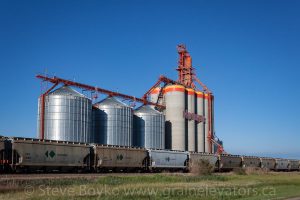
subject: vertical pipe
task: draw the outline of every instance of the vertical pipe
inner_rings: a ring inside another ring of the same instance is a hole
[[[45,123],[44,119],[45,117],[45,94],[42,94],[40,97],[40,139],[44,140],[44,131],[45,127],[44,129]]]
[[[40,117],[40,139],[44,140],[42,139],[44,139],[45,119],[45,98],[48,93],[58,85],[58,82],[57,82],[43,94],[40,97],[40,102],[41,100],[40,105],[41,110]]]

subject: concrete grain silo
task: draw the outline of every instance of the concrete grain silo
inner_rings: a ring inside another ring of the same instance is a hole
[[[196,114],[203,117],[201,122],[196,123],[196,127],[197,149],[198,152],[205,152],[205,136],[204,131],[205,133],[204,120],[205,120],[204,115],[205,114],[204,109],[204,95],[202,92],[198,91],[196,93]]]
[[[195,120],[193,117],[189,117],[191,118],[187,119],[187,150],[190,151],[195,151],[196,149],[195,144],[196,146],[195,135]],[[190,88],[186,88],[186,105],[187,111],[189,116],[191,116],[195,113],[195,90]]]
[[[178,150],[182,150],[182,151],[186,150],[186,136],[185,119],[183,115],[183,114],[185,110],[185,87],[180,85],[170,85],[165,87],[164,94],[166,109],[165,108],[166,126],[166,139],[166,147],[167,149]]]

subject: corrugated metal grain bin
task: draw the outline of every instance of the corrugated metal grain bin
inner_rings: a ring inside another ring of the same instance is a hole
[[[220,156],[219,167],[220,165],[220,170],[231,170],[237,168],[241,168],[242,164],[242,159],[241,157],[237,155],[233,155],[221,154]]]
[[[272,170],[276,170],[275,169],[276,162],[274,158],[261,158],[261,168]]]
[[[276,161],[276,165],[275,169],[279,171],[283,170],[281,171],[289,170],[289,160],[285,159],[275,159]]]
[[[150,169],[161,168],[187,169],[188,152],[173,151],[157,150],[153,150],[150,149],[148,150],[150,162],[149,160]]]
[[[86,144],[74,143],[58,141],[40,141],[36,139],[16,138],[11,138],[13,154],[12,157],[13,163],[16,168],[22,168],[27,169],[32,168],[41,169],[39,168],[59,169],[64,167],[67,168],[76,168],[85,169],[89,167],[90,160],[91,146]]]
[[[261,167],[261,161],[259,157],[246,156],[242,156],[243,166],[244,167],[259,168]]]
[[[78,92],[67,86],[64,86],[49,93],[45,98],[45,106],[44,121],[45,125],[44,134],[44,138],[50,140],[58,140],[65,141],[80,142],[87,143],[91,141],[92,134],[91,129],[92,115],[91,117],[92,108],[92,104],[91,100],[86,97],[82,94]],[[39,108],[38,125],[40,125],[41,115],[41,104],[39,103]],[[40,127],[38,127],[38,135],[40,132]],[[41,102],[40,98],[39,102]]]
[[[95,143],[113,145],[132,146],[133,124],[133,112],[131,108],[125,104],[113,97],[109,97],[105,99],[94,105],[94,108],[98,108],[92,111],[95,113],[93,114],[94,118],[94,134],[96,139]]]
[[[165,149],[165,118],[163,114],[162,113],[155,110],[149,106],[145,105],[140,107],[134,111],[134,146],[157,149]]]
[[[206,160],[216,169],[218,168],[218,164],[217,166],[218,160],[218,155],[214,154],[205,153],[195,152],[191,152],[189,156],[190,156],[189,159],[189,163],[191,168],[192,168],[194,163],[200,162],[202,160]]]
[[[298,160],[289,160],[290,164],[290,170],[294,170],[292,171],[299,170],[300,168],[300,161]]]
[[[146,167],[146,163],[147,153],[146,149],[140,148],[117,147],[112,146],[100,145],[96,145],[94,146],[95,158],[95,169],[101,170],[104,169],[124,169],[139,168],[141,169]]]

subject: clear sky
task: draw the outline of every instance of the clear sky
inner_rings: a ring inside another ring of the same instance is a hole
[[[81,1],[45,0],[27,1],[0,0],[0,81],[1,87],[0,110],[0,135],[32,137],[36,137],[37,99],[40,93],[40,81],[35,78],[36,74],[47,70],[50,74],[140,97],[157,79],[159,75],[163,74],[176,80],[177,51],[176,44],[185,43],[193,59],[193,63],[199,77],[215,93],[215,125],[217,135],[224,141],[225,149],[230,153],[300,158],[300,89],[300,0],[268,0],[172,1],[121,0],[115,1]]]

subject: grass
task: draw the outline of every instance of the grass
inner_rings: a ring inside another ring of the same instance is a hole
[[[90,179],[79,178],[77,179],[43,180],[37,180],[5,185],[1,182],[0,191],[0,199],[37,199],[57,199],[61,200],[80,199],[104,199],[108,200],[113,199],[145,199],[149,200],[162,199],[192,199],[205,199],[209,200],[218,199],[222,199],[226,200],[237,199],[257,200],[266,199],[284,199],[292,197],[300,197],[300,172],[280,173],[271,173],[241,175],[234,173],[206,175],[204,176],[197,176],[193,174],[149,174],[126,176],[116,174]]]
[[[97,183],[99,184],[106,185],[116,185],[137,184],[153,184],[158,183],[162,184],[162,183],[166,184],[171,183],[195,183],[203,181],[213,180],[218,181],[224,181],[228,180],[228,177],[214,175],[206,176],[186,176],[178,174],[170,174],[166,175],[158,174],[153,174],[155,175],[145,176],[109,176],[98,179]]]

